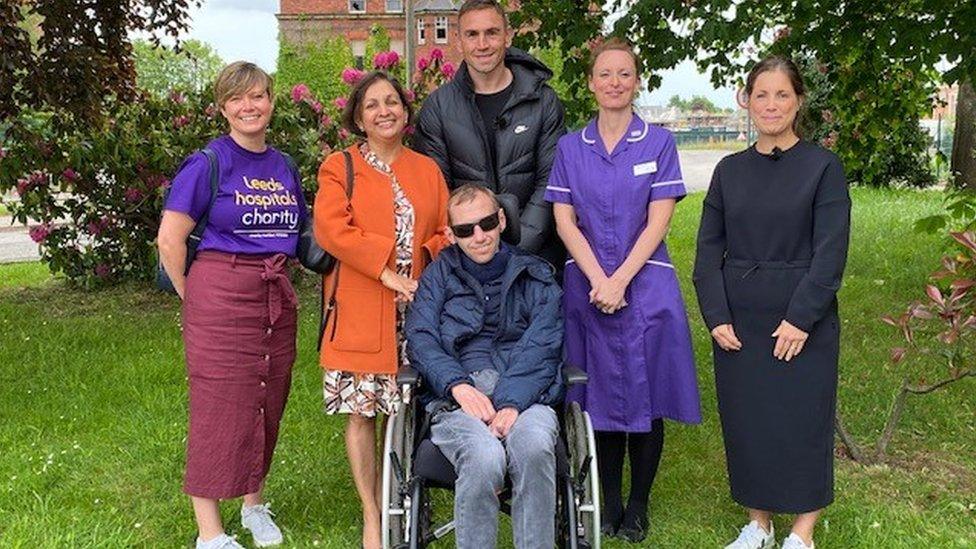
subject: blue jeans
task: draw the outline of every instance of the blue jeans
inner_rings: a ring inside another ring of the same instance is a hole
[[[494,437],[485,423],[459,409],[436,414],[432,421],[431,439],[454,466],[457,473],[454,510],[456,545],[459,549],[484,549],[496,546],[499,504],[498,493],[504,488],[506,471],[510,474],[512,483],[512,521],[515,546],[519,549],[541,548],[550,549],[555,545],[556,470],[555,451],[559,428],[555,411],[547,406],[536,404],[519,414],[507,437],[503,441]]]

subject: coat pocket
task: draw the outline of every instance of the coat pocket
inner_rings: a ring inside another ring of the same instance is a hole
[[[357,352],[376,353],[380,351],[382,346],[381,327],[383,294],[381,290],[340,288],[337,293],[335,315],[335,336],[332,341],[332,345],[336,350]]]

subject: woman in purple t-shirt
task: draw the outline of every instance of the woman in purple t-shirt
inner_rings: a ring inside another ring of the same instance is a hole
[[[271,77],[251,62],[234,62],[223,69],[215,82],[215,100],[230,127],[229,133],[210,142],[207,147],[217,159],[218,191],[211,197],[211,163],[200,150],[189,157],[174,178],[158,234],[161,261],[182,300],[183,335],[189,384],[189,424],[184,491],[191,496],[198,528],[197,548],[236,548],[241,546],[223,531],[218,506],[219,500],[243,496],[242,523],[259,547],[280,544],[283,537],[261,495],[277,439],[279,424],[287,398],[296,351],[297,299],[284,267],[295,256],[299,231],[307,211],[300,184],[293,175],[283,155],[266,144],[266,132],[273,110]],[[203,214],[210,211],[193,266],[185,277],[186,240]]]

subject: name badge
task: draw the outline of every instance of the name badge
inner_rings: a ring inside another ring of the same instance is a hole
[[[644,162],[646,163],[635,164],[633,167],[633,172],[634,176],[638,176],[650,174],[657,172],[657,166],[656,161]]]

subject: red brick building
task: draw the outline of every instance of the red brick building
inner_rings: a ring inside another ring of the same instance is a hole
[[[413,1],[416,23],[411,32],[416,33],[416,58],[427,57],[432,49],[439,48],[445,52],[445,58],[459,65],[461,58],[454,43],[457,39],[456,26],[457,20],[456,13],[462,1],[458,0],[280,0],[280,11],[277,15],[282,40],[297,44],[311,42],[337,35],[345,36],[358,62],[363,61],[368,65],[370,60],[363,60],[370,28],[375,24],[385,28],[390,38],[391,49],[402,55],[405,51],[406,35],[405,2]]]

